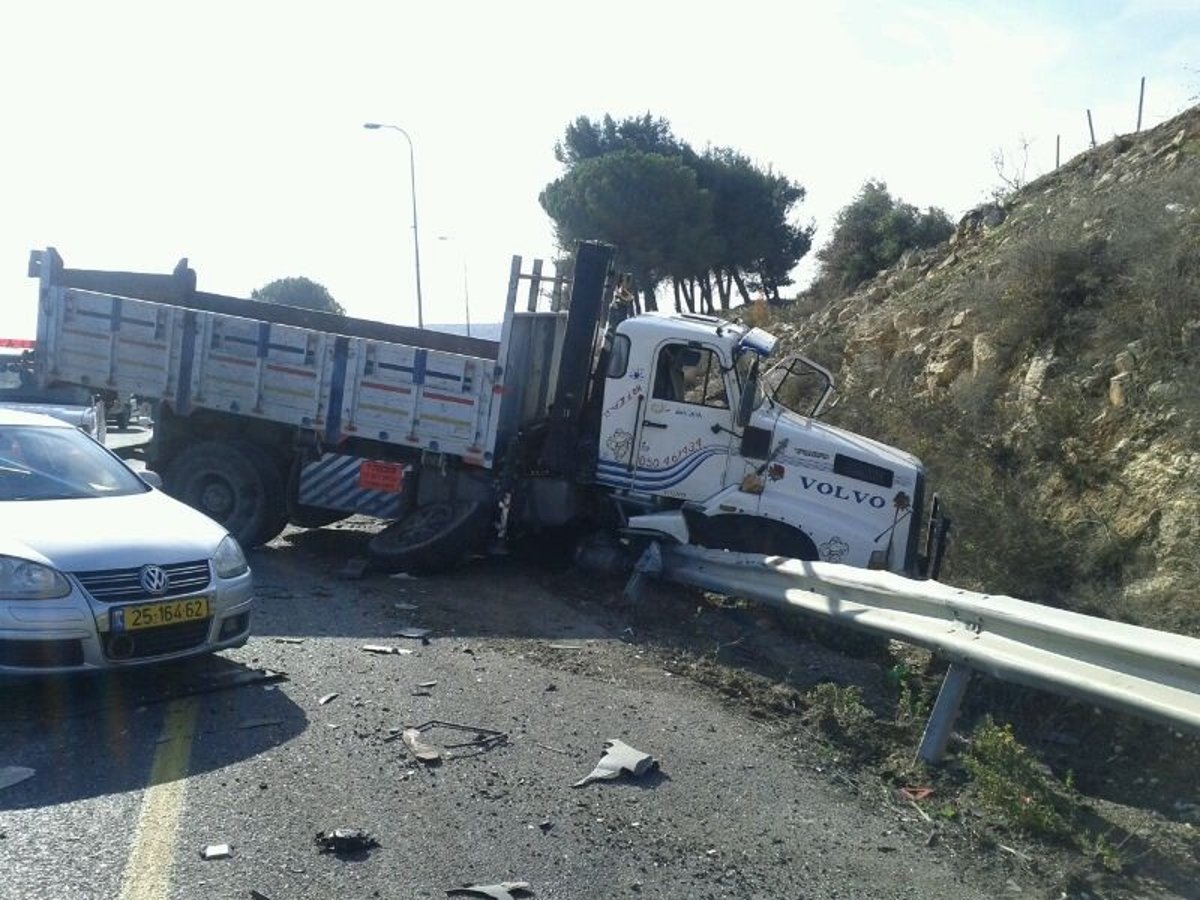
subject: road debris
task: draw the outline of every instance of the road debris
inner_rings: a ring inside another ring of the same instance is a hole
[[[339,696],[339,692],[331,692],[318,699],[318,704],[324,706],[331,702]]]
[[[304,638],[288,637],[277,637],[273,639],[275,643],[293,645],[300,645],[306,642]]]
[[[579,644],[557,643],[548,643],[546,646],[551,649],[559,650],[576,651],[584,650],[585,649],[584,645]]]
[[[389,575],[389,578],[396,580],[409,580],[413,581],[418,580],[416,577],[408,573],[402,572],[397,572]]]
[[[35,769],[19,766],[5,766],[0,768],[0,790],[8,788],[20,783],[30,778],[37,773]]]
[[[461,758],[488,751],[494,747],[507,743],[508,737],[507,733],[474,725],[457,723],[440,720],[432,720],[423,724],[405,729],[401,735],[406,745],[415,758],[428,764],[439,763],[442,759]],[[443,729],[470,734],[470,739],[457,743],[442,744],[440,748],[426,742],[424,738],[428,733],[437,729]],[[476,752],[442,754],[442,752],[455,750],[472,750]]]
[[[491,885],[466,885],[462,887],[449,889],[445,892],[450,896],[468,896],[493,898],[493,900],[514,900],[514,898],[532,895],[533,892],[528,882],[502,882]]]
[[[361,646],[361,650],[365,652],[382,655],[409,655],[415,652],[409,649],[386,645],[366,644]]]
[[[266,895],[254,889],[249,889],[249,895],[252,900],[270,900],[270,898]]]
[[[594,770],[572,786],[581,787],[594,781],[617,779],[624,771],[635,777],[640,777],[657,768],[658,762],[652,757],[618,740],[612,739],[606,741],[604,754]]]
[[[435,680],[431,680],[417,683],[416,687],[420,689],[429,689],[434,687],[439,683]]]
[[[367,832],[357,829],[338,828],[333,830],[318,832],[314,840],[322,853],[332,853],[338,856],[353,856],[367,853],[370,850],[379,846],[378,842]]]
[[[933,788],[925,787],[909,787],[905,786],[899,788],[897,792],[900,798],[915,803],[926,799],[931,796],[935,792]]]
[[[415,728],[409,728],[402,731],[402,740],[409,751],[416,760],[427,765],[435,765],[441,762],[441,753],[437,748],[423,742],[421,731]]]
[[[226,859],[232,857],[231,846],[228,844],[216,844],[212,845],[208,845],[200,851],[200,857],[204,860],[213,860]]]
[[[431,632],[430,629],[410,626],[406,626],[394,632],[392,636],[411,639],[419,639],[428,644],[428,636]]]
[[[419,609],[417,604],[406,602],[393,602],[393,608],[399,611],[415,611]]]

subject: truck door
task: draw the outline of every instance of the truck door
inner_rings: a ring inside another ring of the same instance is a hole
[[[702,500],[719,491],[724,485],[733,431],[730,373],[724,369],[717,349],[697,342],[665,342],[656,351],[649,396],[644,405],[639,429],[632,489],[685,500]]]

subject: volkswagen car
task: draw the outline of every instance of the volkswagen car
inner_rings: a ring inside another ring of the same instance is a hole
[[[160,491],[154,473],[135,474],[124,462],[79,429],[47,416],[0,408],[0,674],[60,673],[121,668],[185,658],[243,645],[249,636],[252,595],[251,573],[240,545],[218,523]]]

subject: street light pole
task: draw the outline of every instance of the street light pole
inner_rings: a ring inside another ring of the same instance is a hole
[[[412,139],[405,129],[393,124],[366,122],[363,127],[370,130],[389,129],[399,132],[407,141],[410,153],[410,177],[412,204],[412,224],[414,243],[414,255],[417,301],[418,327],[423,329],[423,310],[420,265],[419,239],[415,179],[415,155]]]

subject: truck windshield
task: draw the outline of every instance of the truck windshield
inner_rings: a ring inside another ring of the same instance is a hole
[[[761,389],[772,401],[799,415],[813,417],[819,413],[832,386],[830,376],[804,359],[797,356],[781,361],[761,378]]]

